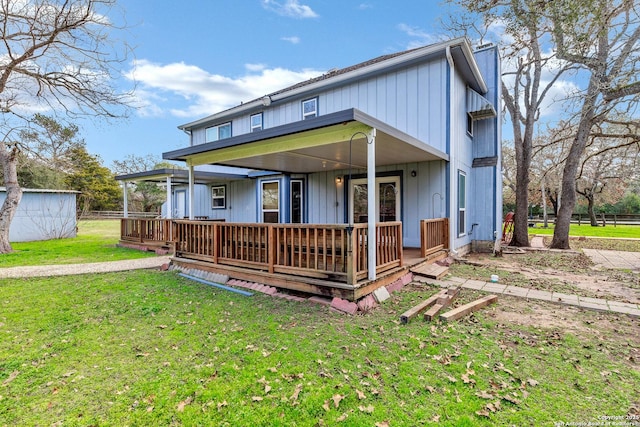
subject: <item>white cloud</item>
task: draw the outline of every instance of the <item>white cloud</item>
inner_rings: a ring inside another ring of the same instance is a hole
[[[358,7],[359,10],[364,10],[373,8],[374,7],[370,4],[366,3],[361,3]]]
[[[407,48],[410,49],[427,45],[433,44],[439,42],[443,40],[443,36],[437,36],[433,34],[429,33],[418,27],[413,27],[404,23],[400,23],[397,27],[400,31],[415,39],[409,42]]]
[[[294,36],[290,37],[282,37],[281,40],[289,42],[293,44],[299,44],[301,40],[298,36]]]
[[[320,16],[308,6],[300,4],[298,0],[286,0],[282,3],[274,0],[262,0],[262,4],[265,9],[271,10],[283,16],[295,18],[316,18]]]
[[[139,107],[138,114],[142,116],[163,116],[168,114],[184,118],[195,118],[212,114],[260,97],[264,95],[322,74],[322,71],[306,69],[296,71],[279,68],[269,68],[262,64],[245,64],[246,73],[238,77],[229,77],[217,74],[212,74],[196,66],[183,63],[157,64],[144,59],[133,62],[131,70],[126,73],[124,77],[137,82],[136,96]]]

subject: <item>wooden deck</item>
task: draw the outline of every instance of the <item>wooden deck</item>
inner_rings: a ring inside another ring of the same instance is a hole
[[[433,248],[407,249],[402,247],[402,222],[378,223],[376,227],[376,280],[368,280],[367,245],[367,224],[356,224],[350,233],[345,224],[296,224],[232,223],[208,221],[132,219],[124,218],[121,227],[121,241],[149,245],[172,245],[175,255],[172,262],[179,266],[200,269],[226,275],[237,279],[256,282],[291,290],[325,296],[342,298],[355,301],[379,288],[390,284],[409,273],[410,267],[426,262],[444,252],[448,239],[442,234],[444,219],[429,222],[430,226],[425,226],[422,242],[437,246]]]

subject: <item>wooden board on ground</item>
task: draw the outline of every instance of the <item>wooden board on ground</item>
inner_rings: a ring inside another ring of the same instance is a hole
[[[497,301],[498,296],[492,294],[454,309],[440,315],[440,319],[444,321],[449,321],[456,320],[464,316],[480,309],[488,305]]]
[[[416,267],[409,269],[412,273],[427,277],[433,279],[439,279],[448,273],[448,267],[441,266],[435,263],[433,264],[423,264]]]
[[[460,292],[460,286],[455,288],[449,288],[446,293],[446,294],[437,299],[436,303],[424,314],[424,318],[426,321],[430,321],[434,319],[437,314],[443,309],[449,306],[458,296]]]
[[[446,289],[435,294],[426,300],[415,306],[405,312],[400,316],[400,320],[403,325],[409,323],[410,319],[414,317],[437,302],[439,298],[444,297],[447,293]]]

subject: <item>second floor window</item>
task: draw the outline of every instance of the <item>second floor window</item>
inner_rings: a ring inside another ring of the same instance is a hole
[[[302,114],[303,120],[310,118],[318,117],[318,99],[316,98],[306,100],[302,101]]]
[[[232,137],[231,126],[231,121],[226,123],[215,126],[206,128],[206,142],[214,142],[223,139]]]
[[[251,132],[258,131],[263,129],[263,116],[262,112],[257,114],[251,115],[250,119],[251,127]]]

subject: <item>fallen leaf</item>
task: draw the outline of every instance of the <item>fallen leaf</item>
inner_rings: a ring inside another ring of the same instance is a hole
[[[266,386],[265,384],[265,391],[264,389],[265,394],[270,392],[272,388],[271,386],[267,384]]]
[[[487,419],[490,415],[490,414],[487,410],[483,409],[483,410],[476,411],[475,413],[480,416],[487,417]]]
[[[434,415],[431,420],[432,422],[437,423],[440,421],[440,415]]]
[[[489,393],[486,391],[482,391],[478,393],[475,395],[483,399],[492,399],[495,397],[494,395]]]
[[[20,372],[18,371],[14,371],[3,381],[2,385],[5,386],[6,386],[18,376]]]
[[[447,376],[447,378],[450,382],[454,383],[458,381],[457,380],[455,377],[451,376]]]
[[[535,386],[539,385],[538,381],[537,381],[533,379],[528,379],[527,382],[530,386],[535,387]]]
[[[300,392],[301,392],[303,386],[301,383],[297,385],[294,391],[294,392],[290,398],[294,403],[296,403]]]
[[[426,386],[426,390],[433,394],[434,393],[436,392],[435,388],[431,386]]]
[[[252,399],[252,401],[257,402],[259,402],[263,400],[263,398],[259,396],[253,396]]]
[[[190,396],[188,398],[183,401],[179,402],[179,403],[177,406],[177,411],[179,412],[183,412],[186,406],[192,403],[194,397]]]
[[[339,407],[339,403],[346,397],[343,395],[337,394],[332,397],[332,398],[335,407],[337,408]]]
[[[517,399],[509,395],[505,395],[501,398],[515,405],[519,405],[520,403],[521,402]]]
[[[345,420],[348,416],[347,412],[346,414],[345,412],[344,414],[337,418],[336,420],[337,422],[341,422]]]
[[[276,373],[277,372],[277,368],[273,367],[269,367],[271,368],[268,368],[268,372],[269,371],[273,373]]]
[[[388,421],[382,421],[384,422],[379,422],[375,423],[375,427],[390,427],[390,425]]]
[[[369,405],[365,407],[361,406],[359,406],[358,408],[361,412],[370,413],[368,414],[373,413],[374,409],[374,407],[373,405]]]
[[[356,392],[359,400],[361,400],[366,399],[366,395],[361,391],[357,389],[356,388]]]
[[[225,399],[223,402],[219,402],[217,405],[218,410],[219,410],[223,407],[227,407],[228,405],[227,401]]]
[[[326,400],[322,406],[323,409],[328,412],[330,411],[329,400]]]
[[[158,325],[158,328],[163,329],[165,329],[169,326],[165,325]]]
[[[611,375],[611,372],[609,371],[602,371],[600,372],[601,376],[606,377]]]

